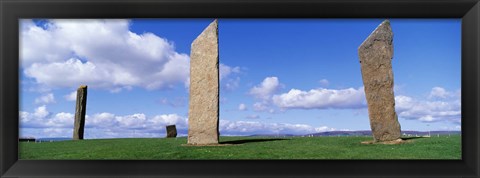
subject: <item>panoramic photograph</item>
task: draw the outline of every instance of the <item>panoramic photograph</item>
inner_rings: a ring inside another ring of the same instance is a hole
[[[461,160],[461,19],[213,19],[19,19],[19,89],[19,159],[30,160],[272,160],[278,159],[353,160],[415,160],[420,159]]]

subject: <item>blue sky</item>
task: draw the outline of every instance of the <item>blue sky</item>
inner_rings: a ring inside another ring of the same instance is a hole
[[[189,56],[191,43],[213,19],[150,19],[110,20],[68,20],[21,20],[20,45],[20,136],[45,137],[71,137],[73,128],[74,101],[76,88],[83,83],[89,85],[85,138],[149,137],[165,137],[165,125],[176,124],[180,135],[186,135],[188,127]],[[283,134],[302,134],[338,130],[366,130],[370,129],[357,48],[384,19],[219,19],[220,83],[220,135]],[[402,130],[460,130],[460,107],[461,19],[390,19],[394,37],[394,55],[392,63],[394,75],[396,108]]]

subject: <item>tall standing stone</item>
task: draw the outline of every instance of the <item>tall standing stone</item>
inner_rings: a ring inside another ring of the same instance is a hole
[[[361,66],[361,70],[368,107],[371,128],[373,137],[375,142],[379,142],[396,140],[401,137],[401,132],[400,127],[395,110],[395,103],[393,89],[394,84],[391,60],[393,57],[393,34],[389,21],[385,20],[380,24],[360,46],[358,50]]]
[[[193,42],[191,46],[190,67],[190,88],[188,130],[188,144],[197,145],[218,144],[219,138],[219,131],[218,127],[219,123],[219,61],[218,38],[218,21],[214,20]]]
[[[75,114],[75,118],[73,136],[73,140],[79,140],[83,139],[84,134],[85,116],[86,112],[87,92],[87,86],[85,85],[81,85],[77,90],[76,107]]]
[[[170,138],[175,138],[177,136],[177,132],[176,127],[175,125],[168,125],[167,127],[166,125],[167,136],[165,137]]]

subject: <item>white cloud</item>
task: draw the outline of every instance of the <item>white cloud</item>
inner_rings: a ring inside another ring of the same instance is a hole
[[[170,125],[176,125],[177,129],[180,128],[187,129],[187,118],[182,117],[176,114],[169,114],[157,115],[150,117],[142,113],[138,113],[129,115],[118,116],[114,114],[110,113],[99,113],[94,115],[91,117],[86,117],[86,127],[93,128],[114,128],[118,130],[127,130],[131,129],[144,130],[153,130],[156,132],[164,132],[165,126]]]
[[[35,113],[34,111],[33,116],[37,117],[38,118],[44,118],[49,115],[49,112],[47,110],[45,105],[44,105],[42,106],[41,106],[35,109]]]
[[[220,80],[224,80],[223,79],[228,77],[231,74],[237,73],[236,74],[240,73],[240,67],[236,66],[238,67],[231,67],[224,64],[220,63],[219,68],[219,73],[220,77],[219,75]]]
[[[263,102],[257,102],[253,104],[253,110],[256,111],[266,111],[268,108],[268,104]]]
[[[253,121],[238,121],[220,120],[220,130],[221,134],[236,135],[243,135],[266,134],[306,134],[319,132],[330,131],[337,130],[335,129],[324,126],[318,127],[314,127],[310,125],[304,124],[299,124],[277,123],[268,123]]]
[[[170,114],[166,115],[158,115],[156,116],[151,120],[153,124],[163,125],[165,126],[169,125],[173,125],[175,124],[177,128],[187,128],[188,123],[188,119],[180,116],[176,114]]]
[[[53,93],[49,93],[44,95],[43,95],[35,99],[35,104],[46,104],[55,103],[54,93],[53,95]]]
[[[127,117],[135,118],[136,117],[141,119],[133,119],[137,121],[136,125],[123,125],[123,127],[119,127],[112,129],[107,129],[110,133],[110,137],[117,137],[121,136],[126,137],[165,137],[166,133],[166,125],[175,125],[177,130],[178,136],[186,136],[188,132],[188,118],[183,117],[176,114],[168,114],[156,115],[152,117],[147,117],[142,114],[135,114],[138,116],[131,115]],[[116,116],[116,121],[121,122],[117,119],[120,117],[126,117],[124,116]],[[98,135],[95,137],[99,137],[102,135]]]
[[[233,67],[220,63],[219,68],[219,74],[221,89],[223,89],[225,91],[232,91],[239,87],[240,82],[240,78],[241,77],[235,76],[241,73],[241,68],[237,66],[235,67]]]
[[[459,90],[456,92],[450,92],[445,89],[441,87],[433,87],[429,95],[429,99],[444,99],[452,97],[455,97],[456,95],[460,95],[460,90]]]
[[[118,124],[116,125],[123,128],[125,128],[138,129],[147,127],[146,123],[147,119],[145,114],[141,113],[136,113],[136,114],[121,116],[116,116],[115,119]]]
[[[449,95],[444,97],[445,101],[439,101],[419,100],[406,96],[401,95],[395,97],[396,111],[399,117],[412,120],[418,120],[424,122],[431,122],[446,121],[455,123],[459,123],[461,119],[461,104],[459,95]],[[432,91],[436,91],[435,87]],[[450,92],[445,91],[446,93]]]
[[[280,85],[279,81],[277,77],[266,77],[262,82],[262,83],[252,88],[251,89],[249,93],[250,94],[259,99],[266,100],[268,100],[274,92],[278,90],[280,86]]]
[[[75,88],[83,83],[93,88],[101,88],[117,92],[126,87],[142,87],[148,89],[171,88],[178,84],[187,84],[189,73],[189,55],[176,52],[173,43],[152,33],[135,34],[129,30],[130,22],[126,20],[113,19],[107,20],[75,20],[69,19],[67,20],[49,20],[44,28],[37,26],[30,20],[21,20],[20,47],[20,62],[26,76],[34,79],[39,84],[53,88],[62,87]]]
[[[74,91],[69,94],[64,96],[64,98],[68,101],[76,101],[77,93],[77,91]]]
[[[149,117],[142,113],[138,113],[129,115],[118,115],[104,112],[86,116],[85,127],[85,138],[114,138],[137,137],[164,137],[166,133],[165,126],[175,124],[180,137],[188,135],[188,118],[180,116],[176,114],[165,114]],[[20,135],[25,136],[30,136],[38,138],[53,137],[71,137],[74,123],[74,114],[62,112],[54,114],[47,111],[46,106],[41,106],[36,109],[34,113],[31,113],[23,111],[19,113],[20,117]],[[219,127],[221,135],[242,135],[265,134],[304,134],[328,131],[337,130],[326,126],[315,127],[305,124],[271,123],[244,121],[236,121],[220,120]],[[251,118],[258,118],[258,115],[251,115]]]
[[[321,126],[323,127],[319,127],[315,128],[315,132],[325,132],[332,131],[336,131],[336,129],[335,128],[331,128],[326,126]],[[341,129],[344,130],[346,129]]]
[[[433,98],[435,97],[442,98],[446,98],[448,94],[444,88],[438,87],[433,87],[431,91],[429,97]]]
[[[37,62],[52,62],[61,61],[70,56],[68,46],[65,41],[57,40],[52,40],[57,38],[55,34],[48,31],[39,26],[35,25],[32,20],[21,20],[20,23],[21,27],[20,40],[20,60],[22,66],[25,67]]]
[[[62,112],[54,114],[48,111],[46,106],[44,104],[43,106],[37,107],[33,113],[29,113],[24,111],[21,111],[19,116],[20,118],[20,127],[23,128],[60,128],[73,127],[74,115],[69,113]]]
[[[188,128],[188,119],[176,114],[170,114],[156,115],[152,117],[147,117],[144,113],[139,113],[119,116],[111,113],[102,112],[91,115],[86,115],[85,126],[85,137],[88,138],[137,137],[162,137],[166,135],[165,126],[175,124],[180,136],[181,134],[186,135]],[[20,120],[20,131],[21,135],[33,136],[39,138],[54,136],[57,137],[71,137],[74,123],[74,115],[71,113],[60,112],[55,114],[48,112],[46,106],[40,106],[32,113],[23,111],[19,112]],[[63,134],[57,133],[54,131],[65,131]],[[47,131],[55,132],[56,133],[50,133]]]
[[[395,105],[397,114],[401,118],[426,122],[431,122],[446,121],[456,123],[460,123],[461,113],[460,90],[453,92],[447,91],[440,87],[433,87],[427,100],[420,100],[401,95],[395,96]],[[291,89],[288,93],[279,94],[272,97],[273,104],[283,109],[325,109],[329,108],[338,109],[348,109],[363,108],[367,107],[363,87],[356,89],[350,88],[341,90],[325,89],[313,89],[309,91],[303,91],[295,89]],[[268,109],[261,103],[257,103],[259,104],[253,108],[259,111]],[[431,100],[433,99],[443,99],[441,100]]]
[[[280,83],[278,78],[276,77],[266,77],[261,83],[255,86],[250,89],[249,94],[256,98],[258,101],[253,104],[253,110],[257,112],[271,111],[271,105],[272,95],[282,87],[284,85]]]
[[[284,93],[279,95],[274,95],[272,99],[274,104],[280,108],[289,109],[326,109],[330,108],[341,109],[349,109],[366,107],[366,103],[364,91],[363,86],[357,89],[351,88],[339,90],[329,89],[313,89],[309,91],[304,91],[296,89],[291,89],[288,93]]]
[[[50,128],[68,128],[73,126],[74,122],[74,115],[70,113],[61,112],[54,115],[45,122],[46,126]]]
[[[86,123],[85,123],[87,128],[89,127],[108,128],[116,127],[118,124],[116,119],[114,114],[110,113],[102,112],[104,113],[97,113],[95,114],[91,117],[86,117]]]
[[[243,103],[241,103],[240,105],[239,103],[238,110],[243,111],[247,110],[247,106]]]
[[[240,81],[240,77],[235,77],[237,78],[231,78],[226,81],[224,85],[222,85],[222,89],[223,88],[227,91],[232,91],[237,88],[239,87]]]

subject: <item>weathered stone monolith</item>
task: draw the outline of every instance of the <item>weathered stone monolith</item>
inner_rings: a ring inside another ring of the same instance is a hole
[[[85,85],[81,85],[77,90],[76,106],[75,115],[74,127],[73,136],[73,140],[79,140],[83,139],[84,134],[85,116],[86,112],[87,92],[87,86]]]
[[[175,138],[177,136],[177,132],[176,127],[175,125],[168,125],[167,127],[166,125],[167,136],[165,137],[170,138]]]
[[[188,128],[188,144],[193,145],[199,145],[218,144],[219,138],[219,63],[218,36],[218,21],[214,20],[193,42],[191,46],[190,63],[190,88]]]
[[[391,62],[393,57],[393,33],[389,21],[385,20],[380,24],[360,46],[358,50],[361,66],[361,70],[367,102],[371,128],[373,137],[375,142],[390,141],[400,139],[401,135],[400,124],[399,124],[395,110],[395,103],[393,90],[394,82]]]

